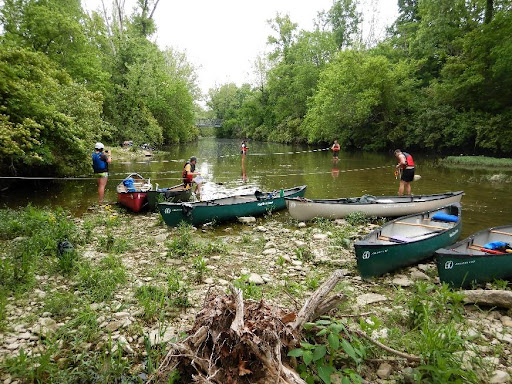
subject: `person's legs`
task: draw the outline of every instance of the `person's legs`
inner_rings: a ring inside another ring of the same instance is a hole
[[[97,181],[98,185],[98,202],[101,204],[103,201],[105,188],[108,180],[108,177],[98,177]]]
[[[404,194],[404,190],[405,182],[402,180],[400,180],[399,190],[398,191],[398,195],[401,196]]]
[[[411,195],[411,184],[410,182],[406,182],[405,185],[406,194],[409,195]]]

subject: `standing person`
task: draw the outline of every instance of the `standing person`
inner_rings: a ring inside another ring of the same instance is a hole
[[[398,160],[398,164],[396,165],[396,169],[401,171],[400,184],[398,192],[400,196],[404,194],[404,188],[406,194],[411,195],[411,183],[414,179],[415,169],[414,161],[411,155],[406,152],[402,152],[399,148],[394,151],[395,156]]]
[[[196,176],[200,175],[200,173],[195,171],[196,166],[197,162],[197,158],[194,156],[192,156],[189,161],[187,161],[184,165],[182,173],[183,183],[184,183],[186,188],[191,188],[193,183],[194,183],[194,176]],[[196,193],[200,195],[200,183],[196,183]]]
[[[333,152],[333,157],[334,159],[338,159],[340,149],[340,145],[337,140],[334,140],[334,143],[331,148]]]
[[[111,162],[111,157],[109,151],[104,150],[104,145],[98,141],[95,145],[94,153],[93,151],[92,156],[92,165],[97,182],[98,186],[98,201],[101,205],[103,202],[105,188],[108,180],[108,166]]]
[[[247,144],[247,140],[243,140],[242,144],[241,145],[241,153],[242,155],[246,155],[247,153],[248,148]]]

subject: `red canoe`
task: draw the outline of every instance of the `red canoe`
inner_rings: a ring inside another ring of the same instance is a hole
[[[118,202],[122,205],[128,208],[134,212],[138,212],[147,205],[147,193],[152,187],[149,178],[147,180],[137,173],[132,173],[117,186]]]

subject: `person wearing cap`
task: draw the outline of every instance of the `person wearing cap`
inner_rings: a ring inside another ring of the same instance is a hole
[[[98,189],[98,201],[101,205],[103,202],[105,188],[108,180],[108,166],[111,162],[111,157],[109,151],[104,150],[104,146],[101,142],[97,142],[94,147],[94,151],[92,154],[92,165],[95,175],[97,179]]]
[[[187,161],[184,165],[182,173],[183,183],[184,183],[186,188],[191,188],[191,187],[194,182],[194,176],[200,175],[200,173],[199,172],[195,172],[195,168],[197,163],[197,158],[194,156],[192,156],[189,161]],[[200,184],[196,183],[196,193],[200,195]]]
[[[247,141],[248,140],[243,140],[241,146],[241,153],[242,155],[246,155],[247,153],[248,148]]]

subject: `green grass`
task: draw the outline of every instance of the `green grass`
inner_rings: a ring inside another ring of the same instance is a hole
[[[496,158],[484,156],[449,156],[439,161],[439,165],[450,165],[463,166],[473,168],[477,167],[488,168],[494,168],[498,167],[503,168],[512,168],[512,158]]]
[[[80,236],[80,232],[71,218],[68,212],[61,209],[50,211],[46,209],[39,209],[29,206],[17,210],[7,209],[0,210],[0,240],[5,240],[0,260],[0,287],[12,291],[24,291],[30,289],[34,282],[34,276],[37,271],[49,269],[51,264],[57,262],[57,246],[59,242],[67,240],[74,244],[79,244],[83,241]],[[64,272],[69,272],[76,255],[67,255],[68,257],[59,261],[59,269]]]
[[[110,299],[118,288],[118,287],[126,282],[126,271],[120,259],[113,256],[108,256],[100,261],[98,265],[94,265],[89,261],[83,261],[79,264],[76,279],[77,286],[88,294],[93,301],[100,302],[106,299]]]

